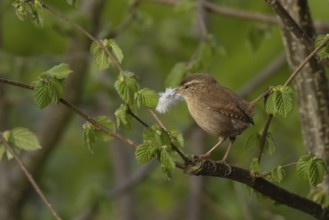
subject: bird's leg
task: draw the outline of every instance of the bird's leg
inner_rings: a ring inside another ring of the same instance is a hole
[[[235,140],[235,137],[231,137],[230,139],[230,143],[222,159],[223,160],[218,161],[220,162],[227,166],[229,170],[226,175],[229,175],[231,172],[231,166],[225,162],[227,161],[226,160],[233,144]]]
[[[219,146],[225,141],[225,138],[219,137],[219,140],[217,144],[212,147],[209,151],[202,155],[198,155],[195,157],[202,159],[209,158],[211,153]]]
[[[230,143],[225,153],[225,154],[222,159],[221,162],[225,163],[226,160],[233,144],[235,140],[235,137],[231,137],[230,139]]]

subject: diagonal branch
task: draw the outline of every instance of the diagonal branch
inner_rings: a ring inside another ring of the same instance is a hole
[[[109,129],[100,124],[91,117],[85,113],[80,109],[65,99],[62,98],[58,101],[61,103],[72,110],[74,112],[87,121],[97,128],[110,135],[126,143],[131,146],[135,147],[135,148],[139,145],[130,139],[124,136],[119,133],[112,131]],[[0,79],[0,83],[8,84],[27,89],[32,90],[35,88],[31,85],[18,82],[1,78]]]
[[[224,178],[232,180],[238,182],[242,183],[250,187],[256,191],[270,198],[274,201],[280,203],[308,214],[318,219],[322,220],[329,219],[329,208],[321,206],[322,205],[293,193],[290,192],[272,183],[262,177],[256,176],[250,173],[250,171],[238,167],[232,166],[228,167],[227,165],[222,163],[210,160],[206,160],[197,164],[192,164],[186,167],[182,168],[186,173],[194,175],[209,176]]]
[[[1,132],[0,134],[0,143],[2,142],[7,151],[12,155],[23,172],[39,196],[52,214],[56,220],[60,220],[63,218],[60,218],[56,211],[43,192],[39,186],[36,182],[33,177],[27,169],[12,147],[5,139],[2,134]]]

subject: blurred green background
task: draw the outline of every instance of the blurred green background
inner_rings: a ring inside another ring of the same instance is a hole
[[[274,203],[256,194],[242,184],[218,178],[191,177],[176,169],[173,180],[167,180],[158,164],[146,174],[146,178],[137,183],[130,189],[114,197],[111,193],[140,171],[144,165],[138,164],[134,158],[134,149],[121,142],[115,140],[108,143],[97,143],[93,155],[82,143],[82,119],[74,115],[55,148],[42,166],[42,172],[38,179],[40,185],[63,219],[74,219],[93,208],[95,212],[91,219],[156,219],[160,220],[177,219],[198,219],[190,216],[194,203],[201,209],[200,219],[305,219],[313,219],[303,213]],[[125,56],[122,66],[136,74],[141,85],[159,92],[166,88],[165,80],[177,62],[189,62],[198,46],[200,37],[195,10],[170,5],[140,1],[138,7],[133,10],[137,15],[128,27],[115,37]],[[208,31],[216,43],[216,50],[209,56],[202,57],[205,63],[198,71],[208,72],[224,85],[238,92],[254,79],[284,51],[278,25],[207,12]],[[36,27],[29,23],[18,20],[10,1],[0,1],[1,28],[0,66],[2,77],[30,84],[40,73],[65,60],[65,55],[71,35],[83,35],[58,18],[45,12],[45,27]],[[121,102],[113,87],[119,71],[113,69],[101,72],[91,63],[78,106],[90,115],[106,114],[115,121],[114,112]],[[277,147],[273,154],[264,156],[262,165],[264,170],[268,170],[280,164],[285,164],[296,161],[305,151],[302,141],[297,106],[295,102],[295,109],[287,118],[275,117],[270,129]],[[39,110],[33,102],[32,92],[18,88],[5,86],[8,98],[14,106],[7,114],[10,128],[22,126],[36,131],[46,110]],[[198,153],[198,146],[191,148],[197,135],[204,148],[200,152],[204,152],[217,142],[216,138],[203,133],[194,123],[189,114],[185,103],[180,103],[168,113],[160,116],[168,127],[175,127],[184,132],[186,152],[193,154]],[[265,123],[266,115],[261,102],[256,108],[254,117],[255,125],[239,136],[229,157],[229,163],[248,169],[250,163],[258,150],[254,147],[246,148],[245,144],[248,137],[260,131]],[[131,12],[129,0],[106,1],[102,11],[99,38],[106,36],[122,24]],[[52,219],[51,215],[34,191],[30,189],[23,210],[23,219]],[[213,4],[254,12],[274,14],[264,1],[218,0]],[[269,77],[247,95],[246,100],[252,100],[269,86],[281,84],[287,79],[290,72],[285,62]],[[64,1],[49,0],[45,2],[88,29],[91,24],[80,9],[70,6]],[[287,175],[280,186],[306,197],[310,189],[308,183],[296,176],[294,167],[287,169]],[[313,0],[309,2],[313,19],[328,21],[329,1]],[[142,140],[143,126],[134,121],[130,130],[120,128],[119,132],[138,142]],[[201,194],[198,200],[191,199],[193,184],[199,181]],[[145,109],[139,112],[140,117],[150,124],[155,123]],[[213,157],[219,159],[224,151],[221,147]],[[122,163],[126,165],[125,173],[120,175]],[[120,150],[121,157],[113,153]],[[75,56],[91,56],[87,53]]]

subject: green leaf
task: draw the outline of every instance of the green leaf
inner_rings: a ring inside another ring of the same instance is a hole
[[[118,45],[114,39],[110,39],[108,40],[107,40],[106,44],[110,47],[115,57],[119,63],[122,63],[122,61],[124,57],[124,56],[121,49]]]
[[[285,171],[281,165],[277,167],[273,169],[272,168],[271,175],[272,180],[278,183],[280,183],[283,179],[283,178],[285,175]]]
[[[52,102],[56,102],[57,103],[64,94],[64,86],[62,81],[61,80],[53,79],[51,80],[49,80],[47,86],[47,92],[48,92]]]
[[[83,125],[83,142],[86,147],[87,145],[87,147],[91,153],[94,153],[93,148],[95,144],[96,140],[96,137],[95,132],[92,128],[92,125],[87,122],[84,124]]]
[[[315,157],[314,156],[309,164],[308,171],[309,180],[311,185],[314,186],[315,186],[323,181],[324,177],[327,173],[327,170],[325,161],[321,159]]]
[[[183,134],[178,130],[174,128],[170,128],[169,131],[170,137],[171,135],[172,143],[176,146],[182,148],[184,147],[184,141]]]
[[[157,125],[154,125],[154,126],[144,129],[143,136],[144,143],[146,143],[150,144],[150,146],[154,147],[158,147],[162,146],[161,134],[161,130],[160,129]]]
[[[57,79],[51,79],[47,78],[49,79],[40,79],[34,82],[34,91],[33,96],[34,94],[34,99],[39,108],[43,108],[50,104],[52,102],[58,102],[61,97],[63,96],[64,92],[64,86],[62,81]]]
[[[100,70],[103,70],[109,67],[111,63],[111,61],[108,57],[105,51],[95,42],[93,42],[91,46],[91,52],[93,57],[93,61]]]
[[[17,0],[12,3],[12,6],[15,8],[17,17],[21,20],[24,21],[28,20],[32,22],[34,25],[38,26],[42,26],[43,24],[43,8],[41,2],[38,0],[30,1],[18,0]]]
[[[155,148],[160,148],[161,146],[168,145],[168,147],[171,143],[171,139],[167,132],[156,124],[148,128],[144,129],[143,136],[144,143],[147,143],[151,146]]]
[[[144,143],[140,145],[139,145],[136,150],[135,152],[135,156],[138,162],[143,163],[145,163],[151,160],[154,156],[155,149],[149,145],[145,143]]]
[[[183,62],[180,62],[176,63],[168,75],[165,81],[165,85],[168,87],[177,87],[184,77],[186,75],[187,71],[187,65]]]
[[[257,158],[253,158],[253,159],[250,165],[250,168],[253,173],[259,173],[260,171],[260,165]]]
[[[329,58],[329,44],[327,43],[324,47],[317,52],[318,57],[322,59],[324,59]],[[319,45],[322,44],[324,40],[329,37],[329,35],[327,34],[325,35],[318,35],[315,40],[315,47],[321,46]]]
[[[312,157],[312,155],[310,154],[306,154],[308,155],[305,155],[299,158],[299,159],[296,165],[297,173],[298,175],[304,179],[307,179],[308,177],[308,164]]]
[[[97,67],[101,70],[108,68],[113,62],[106,52],[98,43],[94,42],[91,46],[91,52],[93,56],[93,60]],[[121,63],[124,57],[122,51],[114,39],[104,39],[100,41],[106,49],[107,48],[112,54],[113,52],[113,57],[120,63]]]
[[[113,122],[106,116],[98,116],[94,118],[99,124],[107,128],[111,131],[114,132],[115,130],[115,126]],[[94,127],[95,131],[95,133],[96,137],[101,139],[105,142],[106,142],[112,139],[112,137],[109,133],[105,132],[102,130]]]
[[[58,65],[57,65],[46,71],[50,75],[56,79],[60,80],[65,79],[67,78],[69,74],[73,72],[70,68],[68,64],[62,63]]]
[[[303,178],[308,180],[309,181],[311,185],[315,186],[323,181],[324,177],[327,173],[327,169],[325,161],[312,155],[313,154],[309,154],[301,157],[298,161],[296,166],[297,172],[297,174]]]
[[[139,86],[137,82],[134,77],[134,74],[130,72],[125,71],[120,73],[118,78],[114,85],[115,88],[122,100],[126,102],[128,104],[133,105],[134,103],[134,94],[139,90]]]
[[[168,147],[166,146],[165,146],[161,148],[160,155],[160,161],[162,165],[162,171],[166,174],[168,178],[171,178],[172,176],[173,171],[175,167],[175,164],[173,159],[169,152],[167,151]]]
[[[9,131],[9,136],[8,143],[12,145],[17,148],[25,150],[36,150],[41,148],[41,147],[37,138],[35,134],[28,129],[27,128],[17,127],[19,128],[15,128]]]
[[[85,122],[83,125],[83,142],[93,154],[93,148],[96,142],[96,139],[100,139],[105,142],[106,142],[112,139],[112,137],[110,133],[104,131],[99,128],[95,127],[94,125],[89,122]],[[116,131],[115,130],[115,126],[113,122],[106,116],[98,116],[94,118],[94,120],[104,127],[108,129],[112,132]]]
[[[128,108],[126,104],[121,104],[119,108],[116,110],[114,114],[116,118],[116,122],[118,129],[121,125],[122,126],[126,128],[130,128],[131,115],[129,114],[128,113]]]
[[[135,99],[137,103],[137,106],[143,105],[147,107],[152,108],[156,107],[158,102],[159,97],[157,93],[156,92],[152,90],[147,88],[144,88],[135,93]]]
[[[52,100],[52,99],[49,93],[48,88],[49,90],[48,85],[45,81],[41,80],[37,80],[34,86],[34,90],[33,95],[35,101],[38,107],[41,109],[49,105]]]
[[[324,188],[320,187],[316,187],[312,189],[309,195],[308,194],[308,198],[320,204],[325,207],[327,207],[329,204],[329,197],[328,193]]]
[[[283,116],[286,117],[288,113],[290,113],[293,109],[293,91],[291,87],[285,86],[280,85],[275,87],[271,90],[274,91],[271,93],[267,99],[266,105],[265,107],[268,114],[272,114],[274,115],[278,114]]]

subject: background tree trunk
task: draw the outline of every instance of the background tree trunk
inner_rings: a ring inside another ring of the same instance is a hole
[[[312,58],[308,64],[303,69],[299,75],[294,79],[294,85],[297,97],[302,127],[303,140],[307,151],[310,151],[329,162],[329,91],[327,78],[324,69],[318,62],[316,58]],[[310,54],[310,47],[305,46],[289,29],[289,27],[281,24],[282,36],[285,47],[288,62],[291,69],[295,70],[298,65]],[[284,7],[300,27],[311,39],[315,39],[315,31],[307,2],[306,0],[297,0],[295,1],[281,1]]]
[[[41,120],[42,122],[38,135],[42,149],[34,152],[25,153],[22,157],[23,162],[28,168],[31,173],[35,176],[39,174],[42,168],[44,163],[63,133],[72,115],[71,111],[63,106],[59,105],[52,105]],[[29,189],[30,185],[22,171],[14,160],[10,161],[3,160],[0,164],[0,219],[13,220],[20,219],[20,208],[24,203],[26,191]],[[80,98],[85,75],[88,69],[88,57],[83,54],[89,53],[90,41],[80,35],[73,35],[70,43],[69,44],[67,55],[67,61],[74,73],[69,78],[66,82],[65,89],[65,98],[75,104]],[[103,0],[92,1],[86,0],[81,4],[85,13],[93,23],[93,34],[97,33],[98,21],[101,14],[102,6],[104,2]],[[82,55],[75,59],[71,59],[71,57],[76,57],[77,54]]]

